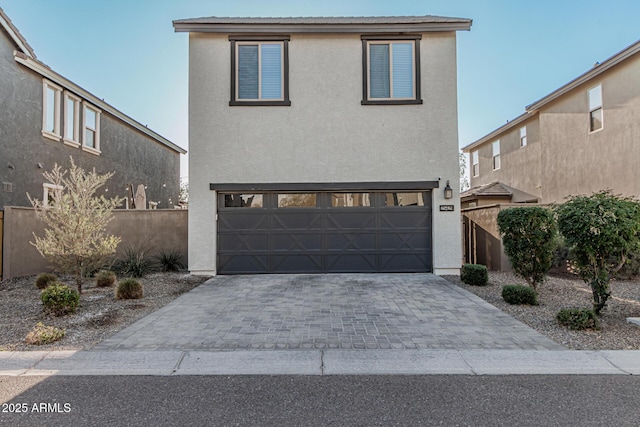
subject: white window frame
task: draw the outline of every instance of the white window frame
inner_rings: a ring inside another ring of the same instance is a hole
[[[519,129],[520,134],[520,147],[523,148],[527,146],[527,128],[526,126],[524,126]]]
[[[63,89],[59,86],[43,78],[43,104],[42,127],[42,135],[48,138],[58,141],[62,138],[60,126],[61,126],[60,103],[62,91]],[[51,89],[54,93],[53,108],[53,112],[49,112],[48,89]],[[53,131],[49,130],[47,126],[48,119],[50,114],[53,114]]]
[[[90,104],[85,101],[83,103],[83,110],[82,119],[83,123],[82,132],[82,149],[90,153],[97,155],[101,153],[100,148],[100,120],[101,110]],[[94,147],[90,147],[86,145],[86,132],[88,129],[94,131]],[[87,110],[90,110],[94,112],[96,117],[95,124],[95,130],[93,127],[89,127],[87,121]]]
[[[49,183],[43,183],[43,193],[42,206],[46,208],[47,207],[49,206],[49,197],[50,193],[52,193],[56,191],[61,191],[65,188],[62,186]]]
[[[598,132],[604,128],[604,116],[603,105],[602,84],[600,83],[592,87],[587,90],[588,106],[589,111],[588,120],[588,128],[590,133]],[[598,129],[591,129],[592,114],[600,109],[601,125]],[[595,89],[599,89],[600,103],[592,105],[591,92]]]
[[[478,177],[479,175],[479,157],[478,152],[477,150],[472,152],[472,176],[474,177]]]
[[[499,170],[501,166],[500,151],[500,140],[497,140],[492,143],[492,166],[494,171]]]
[[[236,41],[235,46],[235,100],[243,102],[254,102],[258,101],[277,102],[281,102],[285,101],[285,80],[284,76],[285,72],[285,45],[284,41],[279,41]],[[281,67],[281,96],[278,98],[262,98],[262,72],[261,68],[262,62],[262,51],[261,47],[266,44],[279,44],[281,47],[280,53]],[[240,85],[239,82],[239,48],[244,45],[258,46],[258,98],[252,99],[239,98]]]
[[[66,91],[64,93],[64,114],[63,127],[64,135],[63,142],[68,145],[75,147],[80,147],[80,106],[82,99]],[[70,117],[73,117],[73,128],[70,135],[68,131],[68,121]],[[69,111],[68,101],[73,101],[73,112]]]

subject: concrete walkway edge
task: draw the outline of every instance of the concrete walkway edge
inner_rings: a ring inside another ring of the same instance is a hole
[[[182,375],[431,375],[446,374],[469,375],[555,375],[559,374],[580,375],[590,374],[609,375],[640,375],[640,350],[623,351],[531,350],[397,350],[371,351],[349,350],[251,351],[214,352],[208,351],[176,351],[68,351],[0,352],[0,376],[101,375],[152,375],[159,376]]]

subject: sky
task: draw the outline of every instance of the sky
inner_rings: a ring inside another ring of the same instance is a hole
[[[59,73],[131,117],[188,150],[188,34],[173,32],[172,20],[211,16],[274,17],[289,16],[363,16],[430,15],[467,18],[474,20],[470,31],[457,32],[458,75],[459,147],[468,145],[524,112],[524,107],[543,97],[591,68],[595,62],[601,62],[640,39],[639,23],[640,0],[436,0],[0,0],[0,5],[36,53],[37,58]],[[186,178],[188,171],[186,155],[181,158],[181,176]]]

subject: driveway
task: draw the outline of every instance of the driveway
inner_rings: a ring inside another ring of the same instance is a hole
[[[261,275],[217,276],[171,303],[97,345],[93,350],[218,350],[393,349],[489,349],[562,350],[562,347],[474,295],[433,274],[328,274],[324,275]]]

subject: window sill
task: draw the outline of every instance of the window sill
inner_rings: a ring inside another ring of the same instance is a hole
[[[423,99],[412,99],[410,100],[362,100],[360,105],[418,105],[423,104]]]
[[[291,106],[291,100],[277,101],[243,101],[233,100],[229,102],[229,106]]]
[[[42,134],[43,136],[49,139],[56,141],[60,141],[62,137],[59,135],[51,132],[45,131],[43,129]]]
[[[74,141],[67,139],[63,139],[63,143],[66,145],[76,148],[78,148],[82,145],[81,144],[75,141]]]
[[[82,150],[94,155],[100,155],[101,153],[101,151],[97,149],[85,146],[82,146]]]

